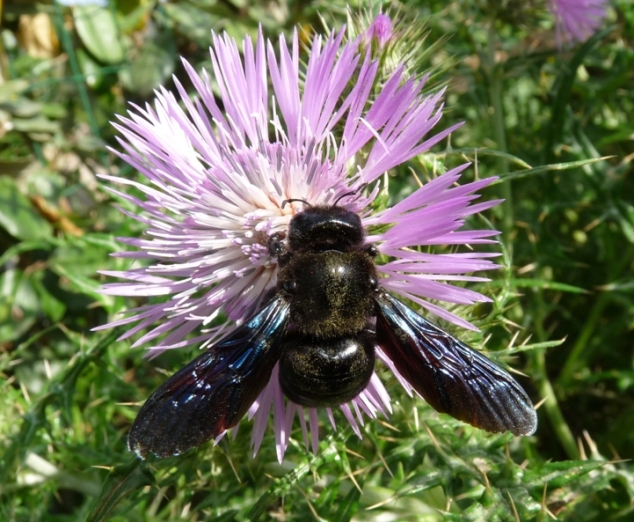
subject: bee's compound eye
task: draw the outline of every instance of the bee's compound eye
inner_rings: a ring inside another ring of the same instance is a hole
[[[369,282],[370,288],[374,290],[378,289],[379,283],[377,277],[373,275],[372,274],[369,278]]]
[[[297,289],[297,282],[294,280],[286,280],[282,285],[283,290],[289,294],[293,294],[296,293]]]

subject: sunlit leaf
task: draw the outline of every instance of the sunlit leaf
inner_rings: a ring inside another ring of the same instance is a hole
[[[125,50],[117,26],[116,20],[111,11],[107,8],[91,5],[78,5],[73,7],[73,17],[77,32],[82,42],[94,57],[102,62],[109,63],[118,63],[124,60],[125,54]]]
[[[16,238],[23,240],[35,240],[47,237],[52,234],[52,227],[45,219],[34,210],[30,202],[19,190],[14,180],[4,176],[0,178],[0,226],[10,234]]]
[[[176,58],[176,52],[173,38],[171,33],[165,33],[159,37],[144,42],[140,50],[131,56],[128,66],[120,70],[119,77],[125,88],[134,93],[144,97],[150,95],[154,89],[165,82],[173,72]]]

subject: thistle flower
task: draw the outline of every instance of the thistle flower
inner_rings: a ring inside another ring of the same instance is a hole
[[[211,76],[182,61],[196,94],[192,98],[175,78],[176,94],[160,87],[153,104],[134,108],[115,125],[123,152],[114,152],[148,179],[144,183],[120,177],[104,176],[107,181],[143,193],[143,199],[109,185],[107,189],[138,208],[139,214],[123,211],[146,226],[146,237],[119,239],[136,250],[115,254],[141,263],[126,270],[103,272],[126,282],[106,284],[102,291],[110,295],[164,298],[164,302],[130,310],[127,317],[104,326],[133,325],[122,340],[149,328],[132,346],[150,344],[150,355],[192,344],[207,347],[233,326],[211,324],[220,313],[226,315],[231,325],[240,325],[259,309],[268,290],[275,288],[278,268],[267,247],[271,235],[286,230],[292,216],[302,209],[302,202],[284,203],[297,198],[314,205],[340,205],[360,215],[365,229],[378,230],[366,239],[391,260],[378,267],[383,288],[419,304],[431,313],[468,329],[474,326],[429,300],[467,305],[490,300],[471,290],[454,286],[449,282],[485,280],[467,274],[496,267],[490,259],[496,254],[475,252],[431,254],[413,248],[422,245],[472,245],[493,242],[491,230],[460,230],[466,217],[494,206],[496,201],[473,204],[478,192],[493,180],[488,179],[455,186],[466,164],[438,176],[396,205],[372,214],[369,207],[379,192],[379,180],[387,171],[431,149],[457,126],[431,134],[442,115],[441,94],[423,95],[424,82],[405,77],[404,67],[397,68],[374,97],[370,95],[378,79],[378,63],[361,51],[362,37],[346,42],[342,31],[325,38],[315,36],[304,68],[296,31],[289,45],[282,35],[276,47],[260,34],[255,44],[247,37],[242,44],[242,58],[236,41],[226,35],[213,35]],[[276,366],[270,380],[249,411],[248,418],[254,420],[252,443],[255,455],[261,443],[272,406],[278,458],[280,462],[288,445],[293,419],[297,413],[306,445],[317,451],[317,411],[286,401],[279,386]],[[391,413],[390,397],[375,373],[365,391],[339,408],[359,437],[365,416],[373,418]],[[409,394],[413,390],[378,347],[376,356],[394,372]],[[334,428],[334,412],[326,410]]]
[[[548,0],[548,7],[555,18],[556,22],[556,29],[558,45],[561,47],[564,42],[582,42],[586,40],[596,32],[603,22],[605,17],[608,4],[608,0]]]
[[[374,19],[367,30],[366,36],[369,41],[376,40],[380,48],[383,48],[389,41],[393,34],[392,21],[389,16],[382,13],[379,13]]]

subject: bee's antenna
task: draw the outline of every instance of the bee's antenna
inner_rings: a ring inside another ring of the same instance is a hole
[[[353,191],[347,192],[339,196],[333,204],[332,206],[335,207],[340,200],[348,196],[354,195],[359,193],[365,189],[368,185],[368,183],[365,183],[362,185],[357,189]]]
[[[312,206],[310,203],[303,199],[299,198],[291,198],[282,201],[281,206],[282,210],[287,204],[294,202],[299,202],[303,203],[308,206]]]

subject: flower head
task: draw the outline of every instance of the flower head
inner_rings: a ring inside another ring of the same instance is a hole
[[[106,274],[125,281],[105,285],[103,292],[113,295],[163,297],[164,302],[130,310],[127,317],[103,327],[134,323],[123,339],[149,328],[133,345],[150,344],[152,353],[193,344],[208,346],[231,327],[211,323],[222,312],[234,326],[243,323],[261,307],[266,292],[275,288],[278,267],[267,246],[272,234],[286,231],[292,216],[303,209],[302,200],[312,205],[339,205],[360,215],[365,229],[377,230],[366,238],[391,261],[378,266],[381,287],[414,301],[432,313],[467,328],[473,326],[428,299],[462,304],[489,301],[482,295],[449,282],[483,280],[466,274],[495,267],[490,254],[473,252],[436,255],[413,248],[423,245],[471,245],[492,242],[493,230],[460,230],[466,217],[495,205],[496,201],[473,204],[477,191],[489,184],[491,179],[456,186],[464,165],[440,175],[397,204],[373,214],[369,209],[379,190],[378,181],[389,170],[429,150],[456,127],[430,134],[441,116],[441,93],[423,95],[424,82],[405,77],[404,68],[397,68],[374,96],[379,64],[361,50],[361,38],[345,42],[343,31],[324,39],[315,36],[303,67],[297,33],[289,44],[281,36],[277,47],[260,35],[255,43],[245,37],[242,57],[235,39],[213,34],[211,74],[197,72],[186,62],[182,62],[196,93],[192,98],[176,78],[176,94],[161,88],[153,104],[135,108],[115,125],[121,134],[119,155],[147,179],[147,183],[107,175],[106,180],[141,191],[142,199],[111,186],[107,188],[137,207],[140,214],[126,213],[146,226],[146,238],[121,238],[136,250],[116,255],[142,261],[145,265]],[[317,449],[317,411],[286,401],[279,385],[276,366],[270,380],[249,411],[248,417],[254,419],[252,442],[255,453],[260,446],[272,406],[278,456],[281,460],[288,445],[293,418],[297,412],[306,443]],[[387,415],[391,410],[389,395],[375,373],[367,387],[355,399],[339,407],[358,436],[365,416]],[[392,369],[409,393],[413,391],[378,347],[376,356]],[[328,415],[334,426],[333,412],[328,408]]]
[[[548,0],[548,7],[554,16],[556,21],[558,46],[565,42],[583,42],[595,33],[601,25],[605,17],[608,4],[608,0]]]
[[[371,41],[376,40],[380,48],[383,48],[393,36],[393,29],[390,17],[380,12],[374,19],[367,30],[367,38]]]

